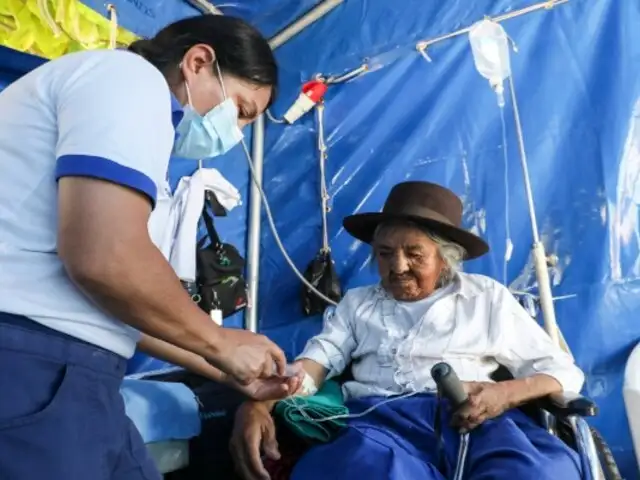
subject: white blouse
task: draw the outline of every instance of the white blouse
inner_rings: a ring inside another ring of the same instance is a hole
[[[579,392],[584,382],[584,375],[567,354],[557,346],[503,285],[483,275],[459,273],[452,284],[417,302],[397,302],[378,285],[349,290],[336,308],[326,312],[322,332],[309,340],[299,359],[306,358],[315,361],[329,370],[329,378],[338,375],[351,363],[354,380],[344,384],[345,397],[352,398],[375,395],[391,395],[414,391],[435,391],[435,385],[429,371],[436,363],[444,361],[450,364],[462,381],[491,381],[490,376],[500,365],[505,366],[516,379],[546,373],[558,380],[565,391]]]

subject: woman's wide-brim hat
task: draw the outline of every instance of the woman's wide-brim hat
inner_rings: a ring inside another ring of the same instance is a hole
[[[466,253],[465,259],[473,259],[483,255],[489,251],[489,246],[483,239],[461,227],[463,207],[461,201],[457,195],[448,189],[434,183],[418,181],[410,181],[395,185],[388,196],[381,212],[356,214],[346,217],[343,222],[344,228],[354,237],[368,244],[372,242],[375,230],[381,224],[389,222],[404,220],[423,226],[429,231],[436,235],[459,245],[465,249]]]

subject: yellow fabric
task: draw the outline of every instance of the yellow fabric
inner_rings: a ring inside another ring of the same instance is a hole
[[[83,50],[108,48],[114,26],[111,21],[83,4],[78,0],[0,0],[0,45],[50,59],[58,57],[66,53]],[[123,29],[117,27],[116,46],[126,46],[137,38],[134,34]]]

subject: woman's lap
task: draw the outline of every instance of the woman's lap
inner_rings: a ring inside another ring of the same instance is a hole
[[[356,475],[371,480],[394,480],[418,478],[426,480],[444,480],[452,476],[460,437],[448,426],[447,417],[443,418],[443,441],[442,456],[438,455],[438,444],[433,429],[437,403],[433,397],[419,396],[387,403],[368,415],[352,421],[343,434],[331,443],[312,448],[297,464],[292,475],[292,480],[312,480],[316,478],[349,479]],[[576,480],[581,479],[578,455],[523,414],[516,410],[486,423],[471,434],[464,478],[475,480],[502,479],[537,480],[553,479]],[[350,405],[352,413],[367,408],[380,399],[362,399]]]
[[[548,479],[581,480],[580,456],[559,439],[537,425],[521,411],[515,410],[495,420],[487,422],[471,435],[470,448],[465,477],[474,480],[505,479],[511,478],[544,480]]]
[[[330,444],[315,447],[300,460],[294,469],[291,479],[295,480],[330,479],[334,480],[343,479],[363,478],[370,480],[419,479],[424,480],[445,480],[434,465],[409,454],[399,445],[393,445],[389,438],[382,442],[370,435],[361,435],[354,430],[350,430]]]

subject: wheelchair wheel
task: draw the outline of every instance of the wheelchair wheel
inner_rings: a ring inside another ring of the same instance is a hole
[[[597,451],[603,473],[606,480],[624,480],[620,473],[613,455],[609,447],[604,439],[596,429],[592,427],[590,427],[591,432]]]

